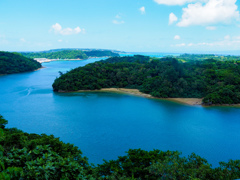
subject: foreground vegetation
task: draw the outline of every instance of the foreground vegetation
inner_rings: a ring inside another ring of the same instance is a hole
[[[25,57],[20,54],[16,53],[12,53],[0,51],[0,74],[8,74],[24,72],[31,71],[35,70],[42,67],[41,64],[36,61],[32,59],[28,58]]]
[[[137,55],[132,57],[113,57],[106,60],[97,62],[81,67],[74,69],[65,74],[61,74],[61,76],[55,80],[52,86],[54,91],[67,91],[88,90],[92,90],[104,88],[134,88],[139,90],[144,93],[150,94],[155,97],[164,98],[203,98],[203,104],[240,104],[240,67],[237,61],[230,60],[222,61],[213,59],[199,60],[194,60],[186,62],[182,62],[182,60],[169,57],[160,59]]]
[[[39,58],[56,59],[87,59],[90,57],[96,57],[113,56],[119,56],[119,54],[113,52],[108,50],[89,50],[85,51],[79,50],[59,50],[55,51],[51,51],[35,52],[26,52],[20,53],[23,55],[30,58]]]
[[[221,162],[217,168],[212,168],[210,164],[204,159],[194,153],[187,157],[183,157],[178,151],[168,151],[164,152],[159,150],[147,151],[139,149],[129,150],[125,156],[121,156],[116,160],[105,161],[104,163],[96,166],[89,164],[87,158],[82,156],[82,152],[76,147],[71,144],[64,143],[52,135],[40,134],[42,135],[25,133],[15,128],[5,128],[7,121],[0,114],[0,179],[14,179],[18,180],[29,179],[35,179],[44,180],[42,179],[54,180],[65,179],[63,180],[78,179],[144,179],[148,179],[153,180],[157,179],[176,180],[174,179],[183,180],[203,179],[214,180],[230,180],[240,178],[240,160],[231,160],[227,163]]]

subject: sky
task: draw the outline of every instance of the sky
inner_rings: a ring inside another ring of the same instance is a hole
[[[67,0],[0,0],[0,51],[38,51],[62,48],[89,48],[110,49],[131,52],[145,52],[186,53],[209,52],[214,53],[226,51],[231,51],[240,52],[240,18],[239,9],[240,1],[234,0]]]

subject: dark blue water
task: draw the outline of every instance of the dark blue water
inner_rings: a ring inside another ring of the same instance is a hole
[[[182,152],[184,156],[194,152],[205,158],[216,167],[219,161],[227,161],[230,159],[240,159],[240,108],[224,107],[213,107],[209,108],[197,107],[193,107],[172,102],[150,99],[121,94],[103,93],[56,93],[52,92],[51,84],[58,75],[58,71],[66,71],[79,66],[83,66],[89,62],[93,62],[100,59],[92,59],[85,61],[62,61],[47,63],[43,64],[46,68],[33,72],[3,76],[0,76],[0,112],[9,122],[8,127],[16,127],[30,133],[40,133],[53,134],[67,143],[72,143],[79,147],[92,163],[101,163],[103,159],[109,160],[118,158],[116,157],[123,154],[130,148],[141,148],[147,150],[159,149],[164,150],[178,150]]]

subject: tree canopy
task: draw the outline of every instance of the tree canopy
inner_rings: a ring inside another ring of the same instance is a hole
[[[86,51],[78,50],[72,50],[67,49],[68,50],[45,51],[41,52],[22,52],[21,54],[27,57],[32,58],[38,58],[57,59],[87,59],[90,57],[95,57],[114,56],[118,56],[120,55],[109,50],[84,50]]]
[[[137,55],[132,57],[113,57],[106,60],[97,62],[81,67],[72,70],[56,79],[52,85],[54,91],[66,91],[89,90],[94,90],[104,88],[133,88],[138,89],[142,92],[149,94],[155,97],[164,98],[204,98],[202,103],[209,104],[236,104],[240,103],[240,67],[236,61],[223,61],[211,59],[183,62],[178,59],[170,57],[164,58],[153,58]]]
[[[41,67],[42,67],[41,64],[34,60],[30,58],[27,58],[18,53],[13,53],[0,51],[0,74],[8,74],[24,72],[31,71],[35,70]]]
[[[113,57],[118,56],[120,55],[117,53],[115,53],[109,50],[87,50],[89,51],[84,51],[87,56],[90,57],[102,57],[109,56]]]

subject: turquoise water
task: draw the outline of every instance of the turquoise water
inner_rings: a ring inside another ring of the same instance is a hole
[[[88,157],[90,162],[95,163],[102,163],[102,159],[116,159],[119,155],[123,155],[130,148],[141,148],[147,150],[159,149],[164,150],[178,150],[182,152],[184,156],[194,152],[205,158],[216,167],[219,161],[227,161],[230,159],[240,159],[240,108],[224,107],[218,107],[204,108],[199,106],[193,107],[172,102],[144,98],[121,94],[103,93],[53,93],[51,85],[58,75],[58,71],[66,71],[79,66],[83,66],[88,63],[96,61],[101,59],[93,59],[84,61],[58,61],[43,64],[46,68],[33,72],[24,73],[4,76],[0,76],[0,112],[9,122],[8,127],[16,127],[30,133],[40,133],[53,134],[67,143],[73,143],[81,149],[84,155]]]

